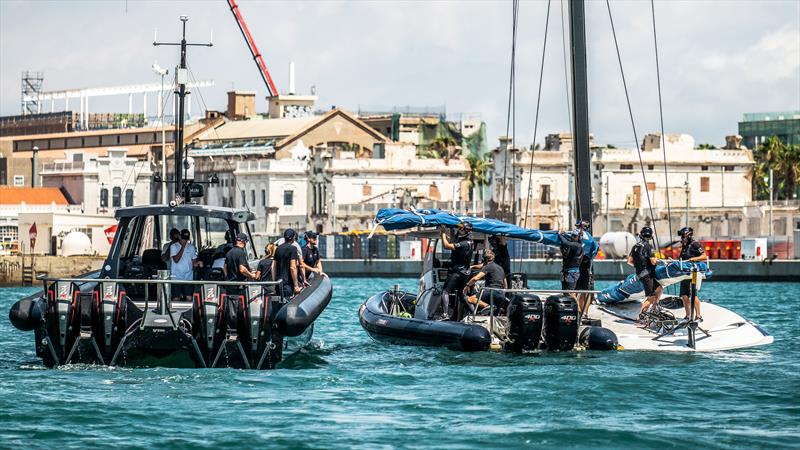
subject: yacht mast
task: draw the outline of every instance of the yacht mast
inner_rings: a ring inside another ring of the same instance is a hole
[[[589,144],[588,100],[587,67],[585,21],[585,0],[570,0],[569,6],[572,89],[572,109],[574,166],[577,207],[576,216],[591,223],[592,217],[591,188],[592,184],[591,173],[591,160]]]

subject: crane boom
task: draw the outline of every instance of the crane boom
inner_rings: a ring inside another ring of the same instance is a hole
[[[259,72],[266,86],[269,96],[273,96],[278,94],[277,89],[262,57],[250,32],[235,0],[227,0],[230,9],[244,38],[252,56],[259,70]]]

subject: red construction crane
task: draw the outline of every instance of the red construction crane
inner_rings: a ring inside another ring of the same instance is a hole
[[[226,0],[243,36],[257,66],[268,91],[269,96],[273,96],[278,94],[277,89],[252,36],[250,32],[235,0]]]

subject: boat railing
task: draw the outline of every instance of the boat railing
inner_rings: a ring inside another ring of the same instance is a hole
[[[168,315],[172,308],[172,296],[166,292],[166,285],[193,285],[212,284],[218,286],[230,286],[245,289],[250,286],[254,286],[264,288],[268,286],[278,286],[282,283],[281,279],[273,281],[227,281],[205,280],[184,280],[165,278],[141,279],[115,278],[94,278],[90,279],[74,277],[70,278],[61,278],[55,277],[41,276],[36,279],[43,282],[43,291],[47,293],[47,284],[55,282],[67,282],[79,284],[84,284],[92,282],[99,283],[116,283],[124,285],[138,284],[145,285],[159,285],[165,287],[158,290],[156,297],[156,310],[161,314]],[[147,313],[151,301],[150,296],[149,289],[144,289],[144,309]],[[286,299],[283,294],[283,290],[279,288],[276,291],[281,303],[286,303]]]

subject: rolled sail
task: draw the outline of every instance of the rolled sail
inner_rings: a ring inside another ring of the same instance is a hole
[[[711,277],[713,273],[706,262],[695,263],[684,261],[674,261],[664,265],[658,265],[656,268],[656,279],[662,287],[666,287],[691,277],[693,269],[696,267],[700,278],[702,279]],[[617,303],[627,300],[635,300],[644,298],[644,289],[636,274],[631,274],[619,283],[600,292],[596,297],[599,302],[609,304]]]

